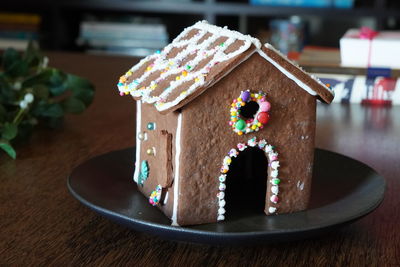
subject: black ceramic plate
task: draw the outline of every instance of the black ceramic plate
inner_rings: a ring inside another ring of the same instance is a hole
[[[316,149],[314,166],[311,205],[307,211],[273,216],[267,216],[257,213],[244,215],[239,211],[224,222],[186,227],[172,227],[168,218],[156,208],[150,205],[147,199],[138,190],[132,179],[134,162],[135,148],[111,152],[89,160],[74,169],[68,180],[68,187],[73,196],[85,205],[104,216],[134,229],[163,237],[168,239],[215,244],[240,244],[276,242],[307,238],[324,233],[343,225],[354,221],[366,215],[378,207],[383,198],[385,189],[385,181],[376,172],[366,165],[348,157],[328,151]]]

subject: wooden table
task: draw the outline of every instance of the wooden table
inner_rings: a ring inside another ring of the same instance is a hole
[[[353,157],[375,168],[388,181],[385,199],[378,209],[364,218],[332,234],[315,239],[285,243],[247,247],[223,247],[173,242],[133,231],[103,218],[74,199],[67,190],[66,179],[74,167],[93,156],[134,145],[134,123],[135,105],[129,97],[120,97],[116,90],[116,83],[119,76],[136,61],[131,58],[123,58],[50,53],[51,65],[88,78],[95,83],[97,90],[93,105],[82,115],[67,117],[62,128],[57,130],[41,130],[36,132],[28,143],[18,147],[18,158],[14,161],[0,153],[0,265],[36,266],[51,265],[99,265],[103,266],[120,265],[140,266],[159,265],[185,266],[189,265],[248,266],[390,266],[400,265],[400,107],[386,108],[365,108],[357,105],[345,106],[335,104],[328,106],[318,105],[318,118],[317,146]]]

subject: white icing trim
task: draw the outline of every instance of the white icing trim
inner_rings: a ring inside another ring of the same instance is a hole
[[[133,178],[136,183],[138,183],[138,179],[140,171],[140,159],[141,141],[139,138],[139,134],[141,130],[141,100],[137,100],[136,103],[137,103],[136,112],[136,152],[135,169]]]
[[[179,186],[180,164],[181,142],[181,137],[182,117],[182,113],[179,113],[177,121],[177,126],[175,138],[175,161],[174,182],[174,186],[173,190],[174,194],[173,201],[173,207],[172,218],[171,218],[173,227],[174,226],[180,226],[177,222],[177,215],[179,196]]]
[[[278,160],[278,153],[275,151],[273,146],[267,143],[266,139],[257,140],[255,136],[247,141],[247,143],[241,143],[237,144],[237,151],[235,147],[229,151],[227,156],[224,157],[219,178],[219,191],[217,195],[218,208],[217,213],[217,221],[221,221],[225,220],[225,215],[226,211],[224,207],[226,204],[225,199],[226,179],[229,172],[229,167],[231,163],[233,157],[237,157],[240,153],[249,147],[257,147],[263,151],[264,151],[267,157],[269,166],[268,171],[268,177],[270,184],[269,188],[271,192],[270,202],[267,202],[266,207],[268,209],[268,213],[271,214],[276,213],[277,207],[273,205],[278,203],[279,185],[280,180],[278,176],[280,164]],[[274,183],[274,180],[278,180],[278,183]]]
[[[279,55],[290,64],[297,68],[298,69],[306,75],[310,76],[311,78],[317,82],[322,86],[329,92],[334,96],[334,91],[325,85],[323,82],[313,75],[310,74],[306,72],[299,66],[295,64],[290,60],[283,54],[275,48],[270,44],[269,43],[265,43],[264,46],[268,49],[272,50],[273,51]],[[304,89],[308,92],[305,88],[301,87]],[[313,89],[312,91],[314,92]]]
[[[297,85],[306,91],[310,94],[314,96],[318,94],[307,85],[305,84],[297,78],[291,73],[289,72],[276,62],[260,49],[259,48],[257,52],[260,54],[260,55],[274,66],[281,72],[290,79],[294,81]]]

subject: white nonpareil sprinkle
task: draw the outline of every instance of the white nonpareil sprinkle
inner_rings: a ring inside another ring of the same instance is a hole
[[[271,192],[276,195],[277,195],[279,191],[279,187],[275,185],[271,187]]]
[[[268,209],[269,213],[275,213],[276,212],[276,208],[274,207],[269,207],[269,211]]]

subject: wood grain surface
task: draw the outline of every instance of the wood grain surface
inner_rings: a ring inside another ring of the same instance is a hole
[[[135,63],[135,59],[74,54],[50,53],[50,65],[86,77],[96,84],[96,95],[93,105],[82,115],[67,116],[63,128],[56,130],[38,130],[27,143],[17,146],[18,158],[14,161],[0,153],[0,266],[78,266],[82,265],[97,266],[253,266],[400,266],[400,107],[386,108],[367,108],[356,105],[318,105],[317,147],[341,153],[362,161],[372,167],[387,180],[386,198],[378,209],[364,218],[334,233],[310,240],[246,247],[213,246],[173,242],[131,230],[107,220],[82,205],[68,193],[66,179],[75,166],[94,156],[134,145],[134,123],[135,105],[129,97],[120,97],[116,90],[116,83],[120,75]]]

